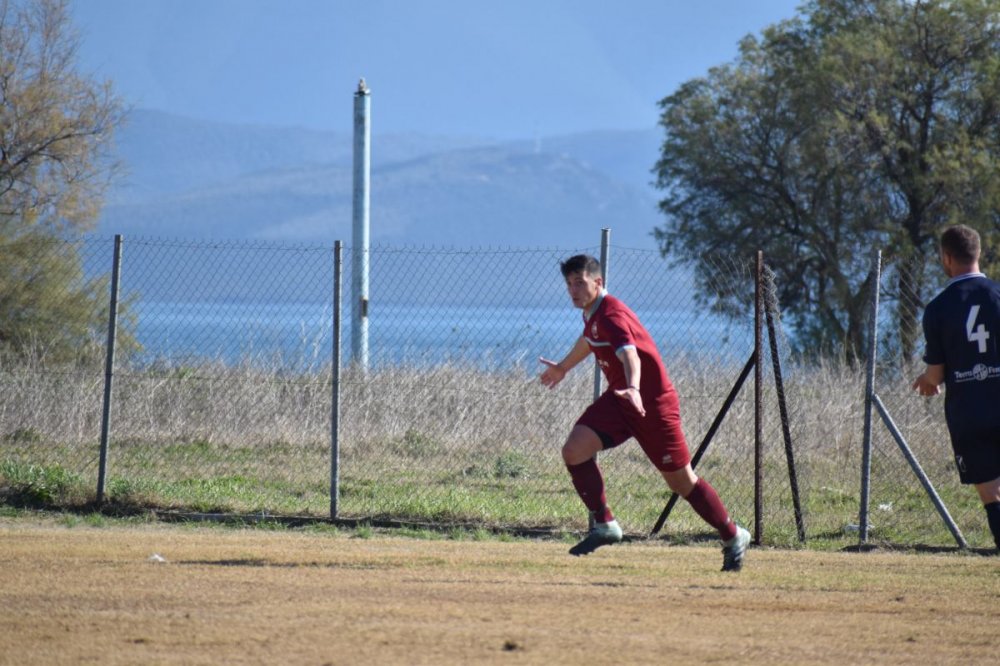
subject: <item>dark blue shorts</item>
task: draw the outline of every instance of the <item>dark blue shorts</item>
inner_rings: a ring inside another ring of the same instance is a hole
[[[952,440],[952,446],[961,483],[966,484],[977,484],[992,481],[1000,477],[1000,432],[971,436],[966,434]]]

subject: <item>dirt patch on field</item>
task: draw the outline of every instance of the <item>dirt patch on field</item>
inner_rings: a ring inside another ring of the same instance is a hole
[[[0,519],[0,664],[218,664],[665,663],[741,662],[746,663],[994,663],[1000,589],[1000,559],[965,555],[857,554],[752,550],[741,574],[720,573],[721,554],[715,549],[636,542],[602,549],[585,559],[568,557],[566,543],[439,541],[381,536],[358,538],[345,534],[163,526],[90,528]]]

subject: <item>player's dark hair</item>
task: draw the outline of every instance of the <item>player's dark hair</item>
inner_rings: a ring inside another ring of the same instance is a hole
[[[980,236],[977,231],[965,225],[960,224],[947,228],[941,235],[940,244],[943,251],[959,263],[967,265],[978,261],[981,250]]]
[[[561,272],[564,278],[568,277],[572,274],[579,272],[592,276],[601,276],[601,266],[599,261],[595,257],[588,255],[582,254],[573,256],[560,264]]]

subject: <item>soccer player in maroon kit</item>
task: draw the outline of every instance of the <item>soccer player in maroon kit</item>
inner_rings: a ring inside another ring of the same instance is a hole
[[[621,542],[622,532],[607,503],[604,481],[595,456],[598,451],[615,447],[634,437],[673,492],[683,497],[702,518],[718,532],[723,542],[723,571],[739,571],[751,538],[748,532],[734,523],[713,487],[695,475],[681,425],[678,398],[654,342],[635,314],[624,303],[604,291],[600,264],[593,256],[577,255],[560,264],[574,306],[583,310],[584,332],[567,355],[559,363],[543,358],[539,361],[547,366],[540,376],[542,383],[551,389],[557,385],[569,371],[593,352],[607,380],[608,389],[588,407],[572,429],[562,449],[562,455],[578,494],[593,517],[593,526],[583,540],[570,549],[572,555],[587,555],[600,546]]]

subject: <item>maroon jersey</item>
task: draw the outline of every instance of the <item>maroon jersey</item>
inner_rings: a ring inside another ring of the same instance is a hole
[[[576,423],[593,429],[600,438],[605,449],[616,447],[632,437],[636,439],[654,465],[662,471],[677,471],[691,462],[681,423],[678,396],[669,379],[656,345],[635,314],[621,301],[605,293],[590,314],[584,313],[584,334],[609,384],[604,394],[588,407]],[[635,348],[640,361],[640,392],[646,412],[645,416],[640,416],[628,402],[613,392],[627,388],[623,365],[616,352],[630,346]]]
[[[626,380],[622,363],[617,354],[622,348],[631,346],[636,349],[641,363],[640,392],[643,396],[658,396],[673,389],[655,343],[634,312],[621,301],[605,292],[590,317],[585,311],[583,317],[585,326],[583,334],[590,346],[608,382],[609,391],[626,389]]]

